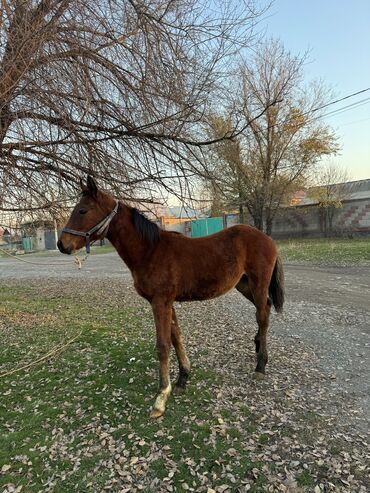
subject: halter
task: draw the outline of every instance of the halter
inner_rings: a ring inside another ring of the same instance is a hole
[[[116,214],[118,210],[119,203],[120,202],[116,201],[116,205],[109,215],[92,228],[87,232],[83,232],[75,230],[68,228],[64,228],[61,233],[68,233],[73,235],[85,237],[86,239],[86,253],[88,254],[90,253],[90,249],[91,235],[95,233],[98,235],[103,235],[105,236],[108,230],[111,221]]]

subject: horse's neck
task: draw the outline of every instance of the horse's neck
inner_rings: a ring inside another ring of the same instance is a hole
[[[121,202],[120,203],[117,214],[111,223],[108,230],[107,237],[123,260],[131,271],[135,270],[140,265],[145,254],[145,244],[141,241],[132,221],[132,210],[127,206]]]

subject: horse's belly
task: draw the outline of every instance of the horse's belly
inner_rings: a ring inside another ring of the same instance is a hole
[[[233,288],[240,281],[240,276],[236,276],[225,282],[218,282],[207,280],[199,280],[192,285],[186,287],[177,294],[176,299],[178,301],[199,301],[218,297],[226,293]]]

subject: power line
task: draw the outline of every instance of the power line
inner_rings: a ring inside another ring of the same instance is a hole
[[[339,128],[346,126],[348,126],[354,124],[365,122],[370,120],[370,116],[369,118],[362,119],[349,122],[339,125]]]
[[[370,101],[370,96],[359,101],[350,104],[338,109],[324,114],[323,117],[325,117],[335,115],[344,112],[348,111],[348,110],[363,106],[369,103]]]
[[[336,104],[345,100],[366,92],[370,91],[370,87],[364,89],[348,95],[336,100],[330,102],[313,109],[309,112],[312,113],[318,111],[332,105]]]
[[[364,93],[370,91],[370,87],[364,89],[350,94],[338,99],[322,105],[318,107],[303,112],[300,116],[313,115],[311,114],[328,107],[348,99]],[[325,114],[317,116],[312,118],[311,121],[321,119],[327,116],[333,116],[342,112],[344,112],[354,108],[362,106],[366,104],[370,101],[370,96],[362,100],[358,101],[337,109]],[[294,122],[295,118],[293,116],[291,119],[286,121],[273,124],[268,127],[273,128],[278,127]],[[255,132],[259,134],[265,131],[261,129]]]

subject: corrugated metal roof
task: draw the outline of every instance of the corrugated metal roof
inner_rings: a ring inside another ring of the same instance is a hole
[[[370,178],[365,180],[351,181],[351,182],[335,184],[331,185],[333,187],[341,186],[345,197],[343,200],[357,200],[366,199],[370,198]],[[301,190],[296,193],[291,201],[291,205],[296,206],[309,205],[313,205],[318,203],[318,201],[310,196],[310,191],[314,188],[320,188],[318,187],[313,187],[306,190]]]

